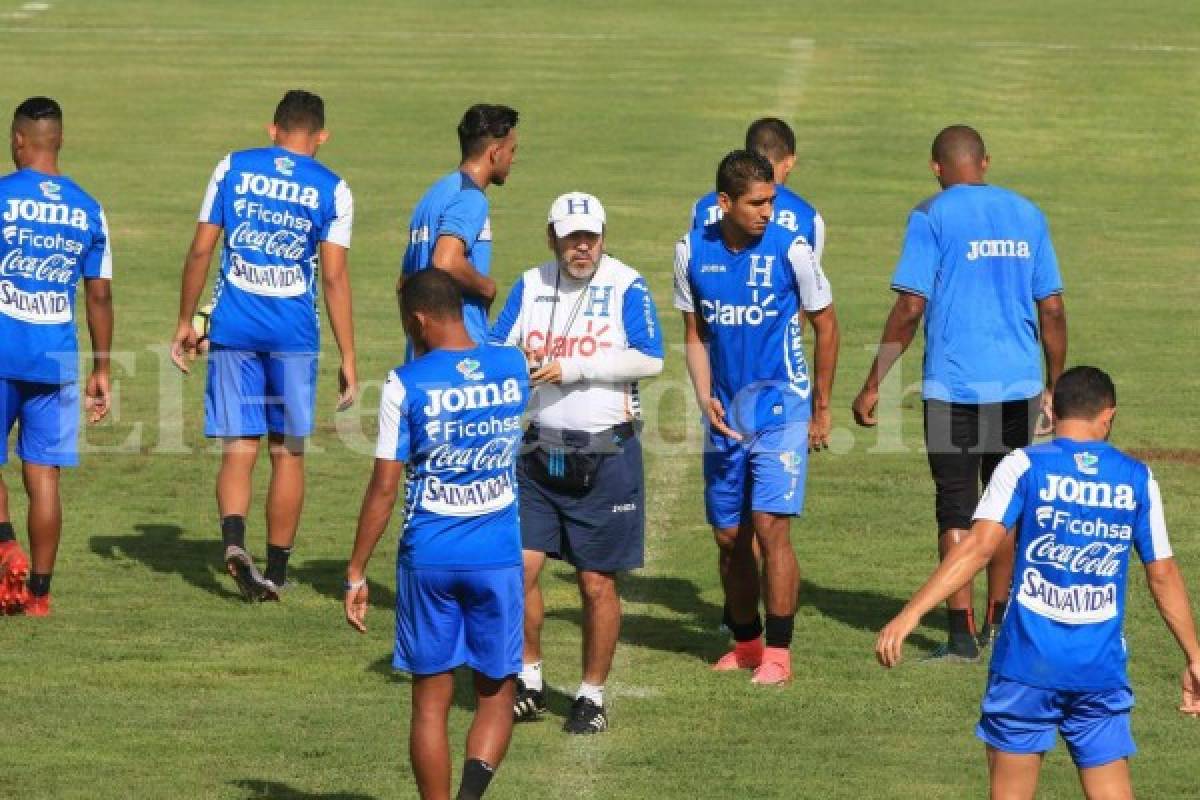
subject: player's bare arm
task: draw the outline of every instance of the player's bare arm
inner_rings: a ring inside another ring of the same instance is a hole
[[[464,292],[479,297],[490,306],[498,291],[494,280],[478,272],[467,257],[465,243],[456,236],[442,235],[437,238],[431,260],[433,266],[442,270],[454,278]]]
[[[404,474],[404,463],[385,459],[376,459],[371,477],[365,492],[358,520],[355,541],[346,573],[346,588],[344,596],[344,610],[347,622],[358,631],[366,633],[365,619],[368,607],[368,587],[366,581],[366,568],[375,548],[385,532],[396,502],[399,486]]]
[[[176,366],[186,374],[189,370],[189,363],[195,359],[200,337],[191,323],[205,285],[211,260],[221,236],[222,227],[209,223],[199,222],[185,259],[180,294],[180,304],[177,328],[171,344],[171,357]]]
[[[712,395],[711,376],[711,367],[706,343],[700,333],[695,312],[681,312],[684,320],[685,359],[688,371],[695,393],[697,404],[703,416],[718,433],[739,441],[742,436],[729,427],[726,421],[725,410],[720,401]]]
[[[1200,716],[1200,641],[1198,641],[1188,593],[1178,565],[1174,558],[1165,558],[1146,564],[1145,569],[1149,588],[1161,616],[1182,650],[1186,660],[1182,678],[1183,697],[1179,710],[1194,717]]]
[[[110,407],[110,356],[114,323],[111,287],[111,280],[106,278],[85,278],[86,315],[93,353],[93,367],[86,384],[85,401],[89,423],[96,424],[107,415]]]
[[[1055,384],[1064,370],[1067,352],[1067,325],[1065,305],[1061,294],[1054,294],[1037,302],[1038,318],[1046,371],[1046,387],[1043,393],[1043,420],[1036,433],[1041,436],[1050,433],[1052,426],[1051,400]]]
[[[895,618],[882,629],[877,638],[875,652],[880,665],[891,668],[901,661],[904,640],[919,623],[922,617],[964,586],[987,565],[998,546],[1008,533],[1002,524],[988,520],[976,520],[969,534],[950,551],[930,577]]]
[[[852,405],[853,414],[857,424],[868,428],[877,424],[876,411],[879,395],[879,387],[895,363],[911,344],[921,319],[925,312],[926,300],[921,295],[900,291],[885,323],[878,349],[863,386]]]
[[[352,312],[352,303],[348,261],[348,250],[340,245],[327,241],[320,244],[320,256],[323,291],[332,331],[341,356],[338,378],[338,391],[337,410],[342,411],[350,407],[355,400],[358,389],[356,359]]]
[[[815,312],[807,312],[806,316],[814,331],[815,380],[813,394],[812,418],[809,430],[809,450],[820,450],[828,447],[830,432],[832,427],[831,400],[840,343],[840,330],[834,306],[831,304]]]

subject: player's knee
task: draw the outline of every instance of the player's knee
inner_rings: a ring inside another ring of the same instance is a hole
[[[714,539],[718,547],[725,553],[732,553],[738,545],[738,536],[739,530],[736,526],[731,528],[714,528]]]
[[[585,604],[598,604],[611,601],[617,597],[615,575],[610,573],[587,571],[579,571],[578,580],[581,596]]]

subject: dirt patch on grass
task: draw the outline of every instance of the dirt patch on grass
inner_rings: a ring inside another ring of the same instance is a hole
[[[1127,451],[1136,458],[1151,464],[1158,463],[1166,463],[1190,466],[1200,466],[1200,449],[1178,448],[1138,448]]]

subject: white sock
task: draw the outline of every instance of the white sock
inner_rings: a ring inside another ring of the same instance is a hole
[[[523,664],[520,672],[518,676],[526,688],[535,691],[543,690],[542,662],[538,661],[531,664]]]
[[[599,707],[603,707],[604,695],[604,686],[600,685],[593,685],[582,681],[576,694],[576,699],[582,698],[586,698]]]

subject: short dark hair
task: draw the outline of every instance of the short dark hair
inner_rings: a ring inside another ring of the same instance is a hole
[[[948,126],[938,133],[931,146],[931,157],[933,161],[943,165],[959,161],[981,162],[987,155],[983,138],[974,128],[961,124]]]
[[[716,173],[716,191],[735,199],[747,191],[752,183],[763,182],[774,184],[774,169],[771,163],[761,154],[748,150],[733,150],[721,160]]]
[[[56,101],[51,98],[43,96],[35,96],[27,99],[17,106],[13,115],[13,122],[20,120],[35,121],[46,119],[51,119],[61,122],[63,118],[62,108]]]
[[[315,132],[325,128],[325,113],[323,100],[320,96],[304,90],[295,89],[287,91],[275,109],[273,121],[278,128],[284,131],[300,131]]]
[[[1116,396],[1115,387],[1109,375],[1100,369],[1089,366],[1078,366],[1065,371],[1056,382],[1053,397],[1053,412],[1056,419],[1094,419],[1100,412],[1116,406]]]
[[[488,144],[505,138],[518,122],[518,111],[504,105],[476,104],[466,110],[457,128],[457,133],[463,159],[478,155]]]
[[[435,267],[430,267],[405,278],[398,291],[402,313],[412,314],[418,312],[445,319],[462,319],[463,296],[458,284],[444,271]]]
[[[794,132],[786,122],[781,119],[772,117],[765,117],[755,120],[747,129],[745,139],[745,148],[763,155],[773,163],[777,163],[787,157],[796,154],[796,141]]]

